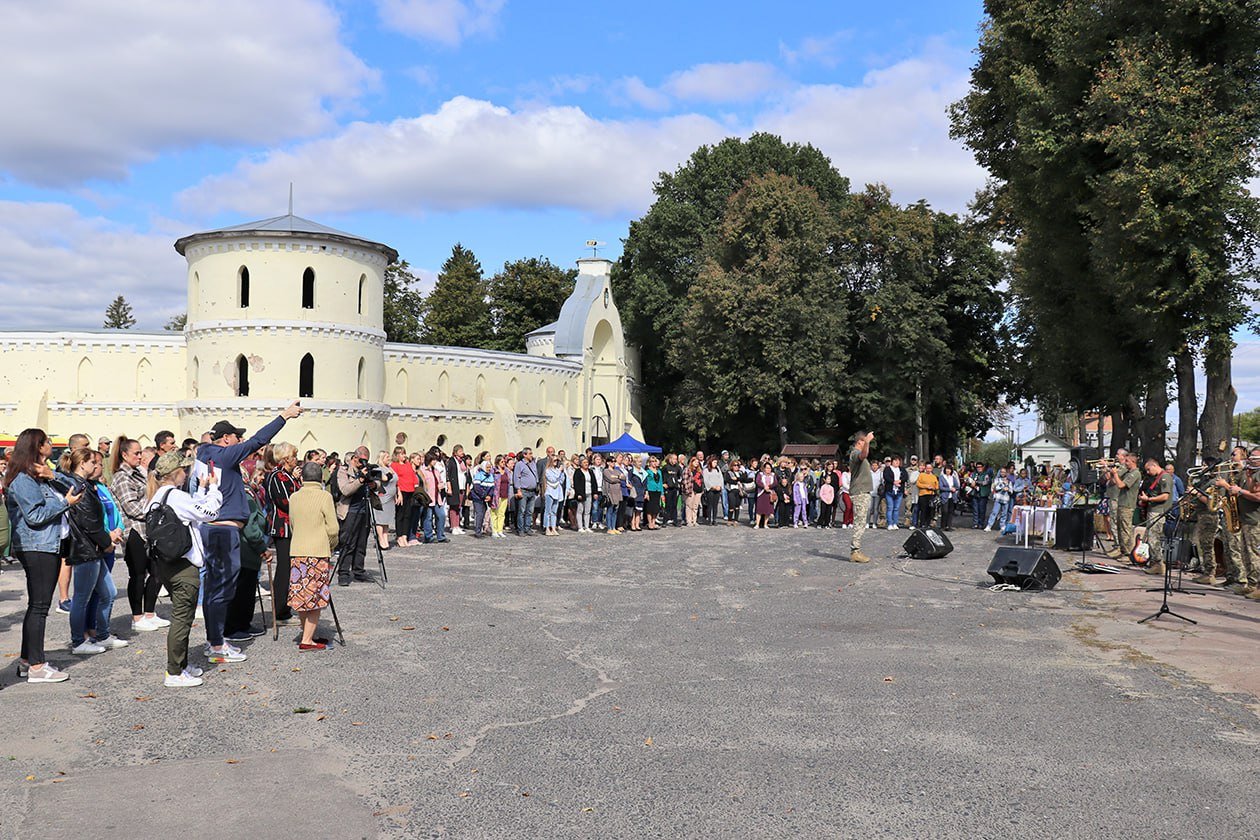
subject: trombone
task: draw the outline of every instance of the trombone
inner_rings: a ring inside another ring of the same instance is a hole
[[[1242,472],[1247,465],[1232,461],[1224,461],[1213,465],[1202,465],[1189,469],[1187,475],[1193,482],[1210,474],[1213,478],[1225,478]]]

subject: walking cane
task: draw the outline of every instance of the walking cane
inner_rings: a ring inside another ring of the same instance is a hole
[[[334,621],[339,643],[343,648],[345,646],[344,637],[336,610],[331,591],[329,593],[329,607]]]

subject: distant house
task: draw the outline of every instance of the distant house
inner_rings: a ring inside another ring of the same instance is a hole
[[[1068,442],[1058,436],[1051,433],[1043,433],[1022,444],[1018,447],[1020,463],[1024,463],[1030,458],[1039,466],[1068,465],[1071,461],[1072,447]]]

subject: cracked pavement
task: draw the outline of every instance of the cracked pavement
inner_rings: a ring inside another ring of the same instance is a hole
[[[450,544],[388,551],[389,585],[333,588],[348,644],[328,653],[297,653],[291,627],[248,644],[249,661],[209,671],[204,688],[176,691],[161,687],[164,633],[138,634],[129,648],[74,662],[64,648],[66,616],[50,616],[48,642],[53,662],[69,664],[70,683],[26,686],[9,665],[18,649],[24,579],[16,565],[0,573],[0,649],[9,658],[0,681],[0,837],[68,837],[85,831],[168,836],[194,829],[199,837],[766,837],[1255,837],[1260,731],[1251,696],[1217,690],[1154,658],[1098,640],[1112,613],[1068,578],[1053,593],[990,593],[984,573],[995,547],[989,535],[957,530],[953,555],[934,561],[893,560],[908,531],[868,533],[869,567],[847,564],[848,531],[770,531],[718,526],[611,537],[599,534],[494,541],[457,537]],[[115,608],[116,630],[126,632],[125,597]]]

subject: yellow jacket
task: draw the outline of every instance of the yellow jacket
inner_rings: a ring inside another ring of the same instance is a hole
[[[934,474],[925,470],[919,474],[917,481],[917,487],[920,495],[936,495],[939,491],[939,482],[938,477]]]
[[[306,557],[329,558],[338,541],[339,527],[331,494],[321,487],[307,483],[289,497],[289,512],[292,538],[290,553],[294,557]]]

